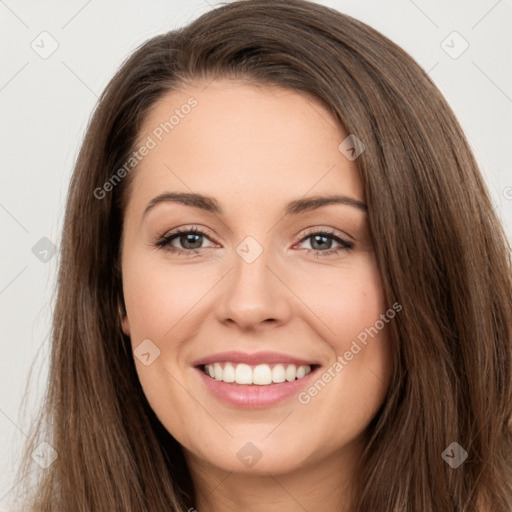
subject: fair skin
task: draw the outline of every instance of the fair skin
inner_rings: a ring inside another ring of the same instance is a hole
[[[350,510],[352,476],[365,441],[365,429],[384,401],[392,369],[388,330],[384,328],[306,404],[298,400],[299,392],[309,389],[348,349],[362,330],[373,325],[389,307],[385,302],[365,210],[349,204],[332,204],[284,216],[286,205],[292,200],[339,194],[364,203],[363,189],[356,162],[348,160],[337,148],[346,137],[324,106],[303,94],[280,88],[217,79],[208,86],[199,83],[168,94],[156,103],[146,119],[139,138],[141,143],[192,95],[198,103],[139,163],[134,173],[124,219],[122,249],[123,289],[127,314],[123,319],[123,330],[131,339],[134,350],[146,339],[161,351],[148,366],[135,357],[136,367],[146,398],[164,426],[182,444],[196,490],[196,503],[189,504],[200,512]],[[192,364],[203,358],[232,350],[251,355],[271,352],[312,363],[312,372],[291,384],[299,384],[291,395],[267,405],[249,400],[247,388],[270,389],[265,385],[220,383],[241,390],[236,404],[219,397],[204,382],[217,382]],[[198,193],[215,198],[223,212],[213,212],[171,201],[158,202],[144,214],[150,200],[166,192]],[[177,235],[165,248],[154,245],[177,228],[200,228],[206,235]],[[236,249],[248,235],[254,239],[251,246],[241,244],[250,253],[264,249],[250,264]],[[313,234],[326,230],[351,244],[350,250],[333,238]],[[196,248],[191,257],[169,251],[169,246],[189,252]],[[260,457],[252,466],[239,454]]]

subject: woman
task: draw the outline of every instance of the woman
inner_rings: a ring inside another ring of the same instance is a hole
[[[185,28],[149,40],[131,56],[108,85],[93,116],[73,174],[65,218],[46,410],[26,454],[43,445],[46,464],[30,510],[113,511],[326,510],[349,511],[511,511],[512,503],[511,270],[508,245],[469,147],[454,115],[430,79],[406,53],[370,27],[343,14],[306,1],[240,0],[207,13]]]

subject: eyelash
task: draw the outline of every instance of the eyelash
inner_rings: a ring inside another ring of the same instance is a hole
[[[181,249],[171,245],[171,241],[181,235],[186,234],[191,234],[202,235],[210,239],[206,232],[198,228],[195,227],[191,228],[181,228],[167,235],[162,236],[157,242],[153,244],[155,247],[167,250],[175,254],[182,256],[189,257],[197,255],[204,248],[188,249]],[[314,252],[316,258],[320,257],[324,257],[337,254],[343,251],[351,251],[354,247],[353,243],[338,236],[332,231],[324,229],[312,229],[303,236],[299,242],[301,243],[314,235],[320,235],[330,238],[339,243],[341,247],[324,250],[310,249],[303,249],[309,253]]]

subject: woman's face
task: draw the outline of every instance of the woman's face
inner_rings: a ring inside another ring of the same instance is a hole
[[[356,164],[338,149],[345,137],[333,117],[321,104],[299,93],[281,88],[219,80],[169,93],[153,107],[140,134],[136,167],[124,220],[122,252],[123,289],[127,312],[122,328],[131,338],[137,372],[149,403],[164,426],[180,442],[190,463],[236,472],[285,473],[330,459],[335,461],[361,443],[365,429],[382,403],[390,380],[391,363],[387,326],[394,310],[385,302],[364,206],[363,189]],[[326,203],[321,199],[336,196],[341,201]]]

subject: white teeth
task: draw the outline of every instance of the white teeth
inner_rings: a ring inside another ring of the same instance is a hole
[[[254,368],[252,375],[252,383],[259,385],[267,385],[272,383],[272,371],[268,365],[264,364],[260,364]]]
[[[272,366],[267,364],[261,364],[254,366],[247,365],[242,363],[238,364],[229,362],[223,363],[216,362],[216,363],[205,365],[204,369],[205,373],[216,380],[228,383],[233,383],[249,385],[269,385],[273,383],[282,383],[286,381],[290,382],[304,377],[312,371],[310,365],[303,365],[299,366],[292,364],[276,364]]]
[[[295,380],[296,376],[296,367],[293,365],[289,365],[286,369],[285,373],[285,377],[287,381],[291,381]]]
[[[222,380],[227,383],[231,383],[235,382],[235,369],[232,364],[228,362],[228,363],[225,364],[223,372],[223,376]]]
[[[252,384],[252,370],[250,366],[245,364],[238,364],[235,369],[235,382],[238,384]]]
[[[286,380],[285,375],[285,370],[283,365],[281,364],[277,364],[272,370],[272,381],[275,383],[281,383],[285,381]]]
[[[214,378],[219,381],[222,380],[223,376],[223,370],[220,364],[218,363],[214,363]]]

